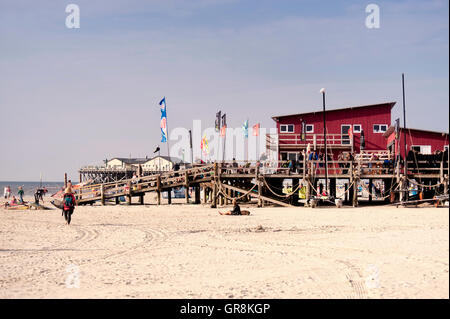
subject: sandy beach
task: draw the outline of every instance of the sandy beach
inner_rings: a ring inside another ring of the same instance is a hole
[[[217,209],[212,209],[208,206],[175,204],[171,205],[93,206],[77,207],[70,226],[65,225],[60,210],[16,211],[0,209],[0,298],[449,298],[449,208],[400,208],[380,206],[353,208],[259,208],[248,206],[251,216],[220,216]]]

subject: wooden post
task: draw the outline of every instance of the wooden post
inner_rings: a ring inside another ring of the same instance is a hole
[[[344,197],[344,201],[347,202],[349,201],[349,183],[345,183],[344,186],[345,193]]]
[[[304,178],[306,190],[305,193],[305,207],[309,207],[309,203],[311,198],[311,193],[310,178],[310,174],[308,173],[305,178],[305,180]]]
[[[185,171],[185,194],[186,204],[189,204],[189,178],[188,173],[189,172]]]
[[[205,204],[207,203],[207,187],[204,185],[202,189],[203,194],[202,203]]]
[[[262,207],[262,201],[261,197],[262,193],[262,182],[260,179],[259,172],[259,168],[257,165],[255,168],[255,182],[257,183],[258,187],[258,192],[257,207]]]
[[[168,195],[167,199],[168,197],[168,203],[169,205],[172,204],[171,192],[172,190],[170,187],[167,191],[167,197]]]
[[[353,203],[353,207],[357,207],[358,205],[358,190],[359,176],[356,175],[354,178],[354,182],[355,182],[353,186],[353,197],[352,201]]]
[[[405,201],[404,190],[404,179],[402,174],[400,174],[398,178],[399,188],[399,198],[400,202],[401,202]]]
[[[372,203],[373,199],[372,193],[373,185],[373,179],[369,179],[369,203]]]
[[[128,181],[127,186],[128,186],[128,190],[127,201],[128,205],[131,205],[132,199],[132,186],[131,181]]]
[[[160,175],[157,175],[157,205],[161,205],[161,179]]]
[[[144,205],[144,195],[142,192],[139,196],[139,203],[140,205]]]
[[[218,164],[216,161],[214,164],[214,171],[212,181],[212,191],[211,204],[211,208],[216,208],[217,206],[217,195],[218,191],[217,186],[218,168]]]
[[[104,185],[103,183],[100,187],[100,191],[101,203],[103,205],[105,205],[105,196],[104,189]]]
[[[67,173],[64,173],[64,188],[67,188]]]
[[[195,186],[194,191],[195,189],[195,204],[200,204],[200,186],[198,185],[199,186]]]
[[[449,194],[448,187],[449,178],[448,175],[444,175],[444,181],[443,179],[444,187],[444,194],[448,195]]]

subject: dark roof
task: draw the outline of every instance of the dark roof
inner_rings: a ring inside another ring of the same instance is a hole
[[[110,159],[112,160],[107,160],[110,161],[116,159],[121,161],[127,164],[142,164],[149,161],[154,159],[160,157],[164,159],[173,163],[184,163],[182,159],[175,157],[171,156],[169,159],[169,156],[164,156],[160,155],[162,156],[155,156],[151,158],[150,157],[142,158],[121,158],[117,157]]]
[[[336,111],[349,110],[359,108],[375,107],[376,106],[389,105],[391,109],[397,103],[395,102],[386,102],[384,103],[372,104],[368,105],[354,106],[341,108],[329,109],[327,108],[325,112],[327,113],[329,112]],[[316,111],[312,111],[308,112],[291,114],[285,115],[272,116],[272,119],[275,120],[278,118],[293,116],[303,115],[307,114],[322,113],[322,107],[318,107]]]
[[[117,157],[107,161],[110,161],[114,159],[115,159],[119,160],[127,164],[141,164],[149,160],[147,159],[149,158],[119,158]]]
[[[426,130],[422,129],[410,128],[406,128],[406,130],[417,131],[422,132],[439,134],[443,135],[447,135],[449,134],[445,132]],[[388,129],[383,135],[384,137],[388,137],[394,132],[395,128],[395,126],[391,125]],[[400,130],[402,130],[405,128],[401,127],[400,126]]]

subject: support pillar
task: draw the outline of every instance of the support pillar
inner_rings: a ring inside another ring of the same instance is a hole
[[[161,205],[161,178],[159,174],[157,177],[157,205]]]
[[[131,182],[130,180],[127,184],[128,188],[127,201],[128,205],[131,205],[132,199],[132,187]]]
[[[195,204],[200,204],[201,201],[200,196],[201,198],[200,193],[200,186],[195,186],[194,191],[195,189]]]

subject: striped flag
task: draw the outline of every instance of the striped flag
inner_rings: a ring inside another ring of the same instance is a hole
[[[161,119],[160,123],[161,133],[161,142],[165,143],[166,141],[167,143],[167,119],[166,106],[166,102],[165,97],[159,102],[161,113]]]

